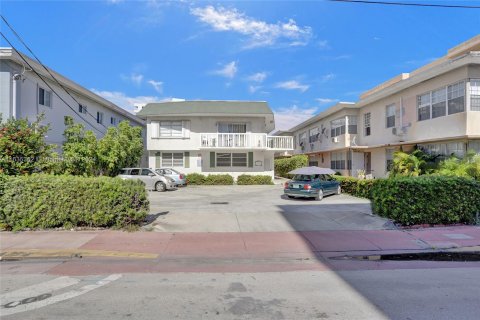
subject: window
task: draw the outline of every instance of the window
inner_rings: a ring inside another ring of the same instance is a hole
[[[395,116],[396,116],[395,112],[395,108],[396,108],[395,104],[391,104],[386,106],[386,128],[390,128],[395,127]]]
[[[299,143],[300,147],[305,147],[306,141],[306,132],[304,132],[299,134]]]
[[[472,150],[476,152],[476,153],[480,153],[480,140],[476,140],[474,141],[469,141],[468,144],[468,150]]]
[[[231,165],[231,153],[216,153],[216,163],[217,167],[230,167]]]
[[[391,171],[393,164],[393,154],[395,150],[390,148],[388,149],[386,149],[386,172],[387,172]]]
[[[148,176],[148,175],[153,173],[151,170],[147,169],[142,169],[141,174],[143,176]]]
[[[469,108],[473,111],[480,111],[480,79],[475,79],[477,80],[471,80],[470,83],[470,90],[471,108]]]
[[[345,128],[346,130],[345,123],[345,118],[341,118],[343,119],[338,119],[331,121],[331,137],[334,137],[339,136],[345,134]]]
[[[345,152],[332,152],[331,155],[331,169],[334,169],[343,170],[346,168],[345,164]]]
[[[246,133],[246,129],[247,125],[244,123],[219,123],[218,126],[218,133]]]
[[[447,148],[447,144],[443,143],[436,143],[432,144],[421,145],[419,146],[423,149],[422,150],[431,155],[435,155],[444,156],[448,155]]]
[[[117,123],[117,119],[115,117],[111,117],[111,122],[110,120],[111,125],[116,125]]]
[[[357,116],[347,116],[348,124],[348,133],[351,134],[357,134]]]
[[[38,98],[39,104],[47,107],[51,107],[51,92],[39,87],[38,96]]]
[[[371,134],[371,113],[367,113],[365,114],[364,115],[364,135],[366,136],[370,136]]]
[[[87,106],[85,105],[79,104],[78,108],[78,112],[84,114],[88,113],[87,112]]]
[[[319,135],[319,128],[317,127],[315,127],[309,130],[309,141],[310,143],[314,143],[314,142],[318,141]]]
[[[130,173],[130,175],[140,175],[140,169],[132,169]]]
[[[160,124],[160,137],[182,137],[182,121],[161,121]]]
[[[103,113],[101,112],[97,112],[97,123],[102,124],[103,124]]]
[[[183,167],[184,165],[184,154],[182,153],[162,153],[161,157],[162,161],[162,167]]]
[[[219,167],[247,167],[247,153],[216,153],[216,166]]]
[[[446,92],[445,88],[441,88],[432,92],[431,98],[432,108],[432,118],[436,118],[438,117],[445,116],[446,114]]]
[[[462,81],[455,84],[451,85],[447,87],[448,105],[448,115],[457,113],[462,112],[465,110],[465,83],[466,82]]]
[[[232,153],[232,166],[235,167],[246,167],[247,165],[247,154],[245,153]]]
[[[421,95],[417,97],[418,120],[419,121],[427,120],[430,119],[430,114],[431,96],[429,91],[428,93]]]
[[[309,161],[309,166],[318,166],[318,161]]]
[[[447,149],[448,155],[452,155],[452,154],[458,157],[463,157],[465,153],[465,143],[461,142],[453,142],[447,144]]]

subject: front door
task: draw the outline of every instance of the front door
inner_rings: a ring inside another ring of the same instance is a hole
[[[365,152],[364,155],[364,168],[366,172],[366,174],[370,174],[371,172],[371,152]]]

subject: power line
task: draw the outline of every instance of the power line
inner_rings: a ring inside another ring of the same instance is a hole
[[[93,125],[87,120],[82,117],[75,109],[71,107],[69,103],[64,100],[50,85],[35,69],[23,56],[1,31],[0,30],[0,34],[20,57],[25,63],[45,84],[56,96],[76,114],[93,128],[102,134],[104,134],[104,133]]]
[[[375,1],[365,0],[328,0],[326,1],[335,2],[343,2],[350,3],[369,4],[387,5],[406,6],[429,7],[447,8],[470,9],[480,9],[480,6],[464,5],[435,4],[423,3],[400,2]]]
[[[38,62],[47,72],[52,78],[78,105],[81,105],[77,99],[71,95],[69,91],[64,87],[50,71],[40,60],[22,38],[8,22],[4,16],[0,14],[0,16],[5,23],[17,38],[34,57]],[[97,120],[97,118],[92,114],[88,112],[88,109],[85,109],[86,113],[92,117],[92,118]],[[102,123],[98,123],[106,129],[109,129]]]

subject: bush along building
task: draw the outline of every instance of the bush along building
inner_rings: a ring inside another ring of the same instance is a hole
[[[383,177],[387,175],[395,150],[411,151],[417,147],[430,154],[445,157],[452,155],[463,157],[469,149],[480,153],[480,35],[449,50],[445,56],[410,73],[404,73],[362,94],[359,101],[355,103],[341,102],[321,113],[288,130],[294,141],[294,154],[305,154],[309,156],[309,164],[332,168],[344,175],[356,176],[360,173],[376,177]],[[282,136],[288,134],[282,131]]]

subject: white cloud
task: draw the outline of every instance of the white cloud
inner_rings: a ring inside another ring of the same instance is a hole
[[[322,105],[338,102],[339,100],[339,99],[323,98],[317,98],[316,100]]]
[[[284,108],[274,111],[275,119],[275,130],[287,130],[310,118],[316,114],[317,110],[316,108],[312,108],[302,109],[295,105],[291,106],[293,107],[288,108]]]
[[[221,69],[213,71],[212,73],[217,75],[222,76],[227,78],[232,79],[234,78],[238,70],[237,63],[234,61],[224,65]]]
[[[261,86],[250,85],[248,88],[250,93],[254,93],[263,87]]]
[[[247,77],[247,80],[254,82],[260,83],[264,81],[266,78],[267,77],[267,73],[265,72],[259,72],[254,74],[253,74]]]
[[[319,48],[323,50],[326,50],[331,49],[331,48],[327,40],[321,40],[317,42],[318,49]]]
[[[332,73],[328,73],[330,74],[327,74],[323,76],[322,75],[321,82],[323,82],[323,83],[331,80],[335,78],[336,76],[336,75]]]
[[[153,80],[149,80],[148,82],[155,90],[156,91],[161,94],[163,91],[163,82]]]
[[[304,92],[309,89],[310,86],[305,84],[302,84],[296,80],[290,80],[288,81],[280,82],[275,85],[275,88],[279,88],[289,90],[298,90],[302,92]]]
[[[136,86],[140,86],[142,83],[144,79],[144,77],[142,74],[132,73],[130,75],[126,75],[122,74],[121,77],[124,81],[127,81],[132,83],[136,85]]]
[[[128,111],[133,113],[134,107],[142,106],[148,103],[162,101],[162,99],[156,96],[142,96],[128,97],[125,93],[116,91],[102,91],[94,89],[91,89],[91,91],[100,96],[123,108]]]
[[[270,46],[283,43],[292,46],[306,45],[313,35],[311,27],[299,27],[293,19],[289,19],[288,22],[278,22],[274,24],[252,18],[247,16],[236,9],[228,9],[221,7],[216,8],[210,5],[203,8],[192,8],[190,12],[201,21],[211,26],[216,31],[229,31],[236,32],[247,37],[247,43],[246,48],[260,47],[265,46]]]

